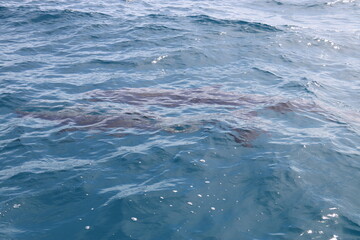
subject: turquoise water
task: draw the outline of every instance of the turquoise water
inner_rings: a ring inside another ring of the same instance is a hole
[[[54,1],[48,0],[0,1],[0,239],[140,239],[201,239],[208,240],[259,239],[264,240],[291,239],[360,239],[360,27],[360,5],[358,1],[286,1],[210,1],[113,1]]]

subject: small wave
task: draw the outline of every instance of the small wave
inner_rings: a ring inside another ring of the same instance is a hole
[[[285,7],[289,7],[308,8],[317,8],[321,7],[332,6],[340,4],[350,4],[348,3],[356,4],[356,0],[342,0],[326,1],[322,0],[316,1],[298,1],[300,2],[294,1],[285,1],[273,0],[268,2],[275,4],[279,6]]]
[[[71,10],[59,10],[43,11],[39,11],[39,10],[31,13],[32,17],[29,21],[33,23],[44,22],[50,22],[54,20],[58,21],[61,20],[75,20],[87,18],[91,19],[92,18],[102,17],[106,16],[107,17],[108,15],[101,13],[84,12]]]
[[[71,170],[77,168],[86,166],[91,164],[93,162],[90,160],[82,160],[76,159],[68,158],[64,160],[59,159],[55,159],[37,160],[25,162],[19,166],[14,166],[0,170],[0,179],[3,180],[11,178],[23,173],[36,174],[59,171],[67,170]]]
[[[1,7],[0,12],[0,19],[5,18],[12,18],[12,25],[18,26],[30,24],[59,24],[63,25],[69,23],[73,24],[75,22],[79,21],[83,22],[86,20],[88,21],[94,19],[108,18],[109,16],[103,13],[93,12],[86,12],[64,9],[66,10],[41,10],[37,8],[21,7],[11,8]]]
[[[165,180],[157,182],[152,184],[148,184],[149,180],[146,181],[140,184],[124,184],[113,187],[107,188],[100,191],[100,194],[102,194],[110,192],[118,192],[117,194],[109,198],[107,202],[104,205],[104,206],[115,200],[124,198],[129,196],[136,195],[148,192],[167,190],[176,186],[177,184],[182,183],[182,179],[171,179],[169,180]]]
[[[132,67],[136,66],[135,65],[134,63],[125,61],[108,60],[100,59],[95,59],[93,60],[92,60],[88,63],[93,64],[110,65],[114,64],[117,65],[122,65]]]
[[[161,39],[165,36],[171,36],[180,34],[184,32],[184,30],[175,28],[173,27],[167,26],[164,24],[157,24],[151,23],[153,24],[145,24],[131,28],[126,34],[129,34],[132,38],[137,39],[143,40],[156,39]]]
[[[14,109],[24,104],[26,101],[22,99],[17,96],[14,96],[17,94],[1,93],[0,96],[0,108],[5,108]]]
[[[43,62],[27,61],[25,62],[15,63],[15,64],[8,66],[0,67],[0,73],[11,72],[21,72],[25,71],[32,70],[44,67],[47,64]]]
[[[1,6],[0,7],[0,19],[4,19],[8,18],[12,16],[11,13],[7,7]]]
[[[7,224],[3,223],[1,223],[0,226],[0,237],[3,239],[16,239],[12,237],[20,233],[25,233],[25,231],[21,229],[15,227],[8,223]],[[11,238],[8,237],[12,236],[11,237]]]
[[[100,68],[105,71],[107,70],[112,71],[115,69],[118,70],[122,70],[127,69],[125,70],[129,71],[137,66],[137,63],[129,60],[119,61],[115,60],[95,59],[92,60],[80,63],[72,64],[65,64],[57,66],[52,70],[54,71],[62,74],[77,73],[88,73]]]
[[[253,67],[251,70],[251,77],[253,78],[255,77],[259,80],[257,81],[262,81],[266,84],[278,84],[280,80],[281,81],[283,80],[282,77],[274,73],[269,70],[263,69],[259,67]]]
[[[217,19],[206,15],[197,15],[193,16],[189,17],[194,20],[196,22],[202,24],[207,24],[224,26],[228,26],[237,27],[239,31],[250,33],[271,32],[276,32],[281,31],[281,30],[273,26],[266,24],[255,22],[249,22],[241,20],[239,20]]]

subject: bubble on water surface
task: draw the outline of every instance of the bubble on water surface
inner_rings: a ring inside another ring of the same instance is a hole
[[[15,204],[14,203],[13,208],[17,209],[15,208],[20,208],[21,204]]]

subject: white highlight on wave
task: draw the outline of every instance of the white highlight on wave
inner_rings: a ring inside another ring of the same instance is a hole
[[[0,180],[8,179],[18,174],[23,173],[27,173],[38,174],[48,172],[67,170],[89,165],[91,165],[93,161],[89,160],[82,160],[70,158],[65,159],[53,159],[39,160],[26,162],[18,166],[12,166],[8,168],[4,169],[0,171]]]
[[[168,57],[168,55],[165,55],[161,56],[153,60],[151,63],[154,64],[158,63],[158,62],[167,57]]]
[[[334,0],[336,1],[328,2],[327,1],[326,5],[333,5],[339,3],[352,3],[356,1],[357,0]]]
[[[102,205],[104,206],[108,205],[111,202],[115,200],[124,198],[133,195],[143,194],[144,193],[158,191],[167,190],[174,187],[175,185],[179,183],[183,183],[181,179],[168,179],[164,180],[151,184],[149,184],[149,182],[154,179],[150,178],[152,179],[147,180],[142,183],[138,184],[123,184],[116,186],[104,189],[100,191],[100,194],[102,194],[110,192],[119,192],[113,196],[105,203]]]

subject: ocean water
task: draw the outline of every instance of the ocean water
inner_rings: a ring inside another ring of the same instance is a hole
[[[211,1],[103,0],[97,1],[73,0],[0,0],[0,240],[108,239],[168,240],[301,239],[351,240],[360,238],[360,3],[355,0],[300,0]]]

